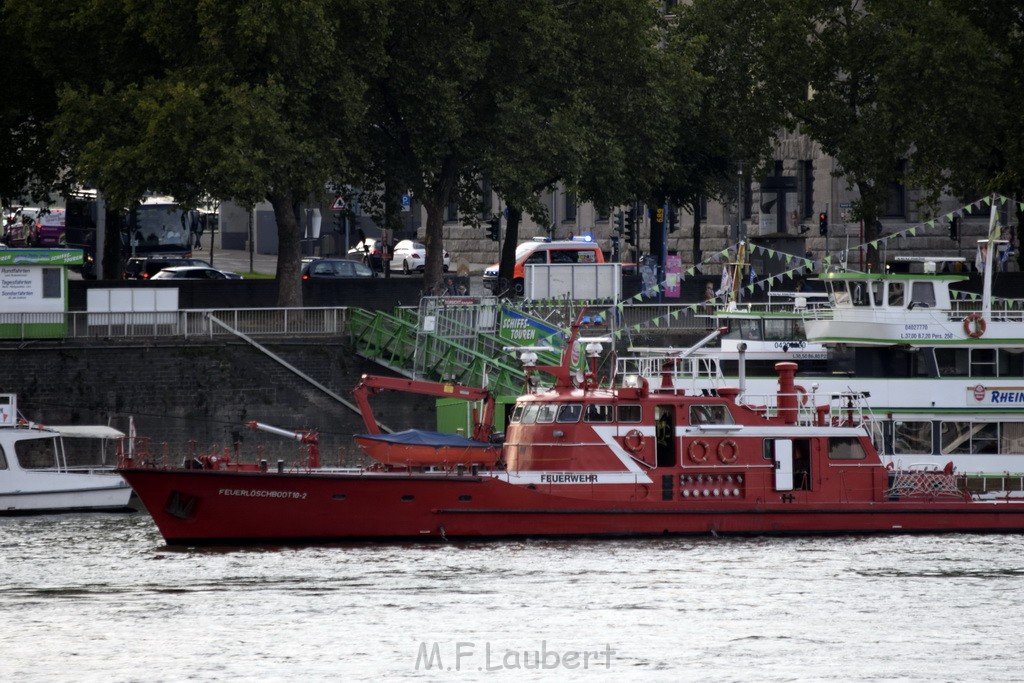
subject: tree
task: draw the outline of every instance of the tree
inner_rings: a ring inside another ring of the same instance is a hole
[[[678,93],[677,110],[687,112],[674,132],[675,151],[656,192],[656,200],[690,208],[694,216],[694,263],[701,262],[699,202],[702,197],[735,200],[736,174],[740,164],[753,175],[759,169],[764,171],[771,160],[777,133],[790,122],[790,112],[806,93],[807,85],[801,51],[796,49],[806,32],[807,21],[795,13],[785,15],[791,2],[784,0],[697,0],[677,6],[677,22],[666,49],[692,62],[698,75],[691,90]]]
[[[35,62],[62,79],[54,141],[69,152],[74,175],[91,180],[116,205],[128,205],[149,188],[167,192],[187,202],[204,195],[231,197],[250,205],[264,198],[273,205],[279,236],[278,281],[280,306],[301,306],[299,207],[324,191],[325,180],[353,175],[363,152],[363,77],[384,61],[375,32],[387,21],[385,7],[375,0],[247,0],[238,3],[164,2],[127,6],[114,0],[99,0],[71,12],[55,1],[9,0],[38,33],[59,43],[34,52]],[[74,65],[84,60],[95,70],[84,74]],[[61,37],[76,36],[64,46]]]
[[[971,138],[956,119],[961,105],[985,98],[984,47],[962,18],[942,3],[921,3],[910,0],[854,2],[835,0],[796,5],[799,18],[808,29],[805,43],[811,96],[794,109],[794,124],[821,144],[823,151],[836,159],[849,184],[860,192],[852,213],[864,222],[869,269],[882,269],[874,246],[892,186],[929,182],[933,195],[942,188],[944,176],[957,160],[947,155],[953,141],[958,145]]]

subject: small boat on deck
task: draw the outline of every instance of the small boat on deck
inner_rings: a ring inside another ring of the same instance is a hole
[[[114,471],[124,433],[109,426],[45,426],[18,419],[16,394],[0,394],[0,515],[32,514],[87,511],[129,511],[132,492],[126,481]]]
[[[598,375],[602,340],[582,340],[576,325],[558,366],[533,366],[524,356],[525,392],[516,402],[495,465],[452,462],[451,456],[417,466],[379,463],[364,469],[321,468],[318,458],[301,456],[274,469],[241,456],[205,461],[200,467],[125,457],[119,469],[139,496],[169,544],[315,543],[360,540],[429,540],[519,537],[580,537],[960,532],[1024,532],[1024,499],[983,499],[969,492],[954,467],[902,469],[883,463],[872,443],[873,420],[855,391],[822,396],[796,390],[794,363],[778,363],[777,392],[759,404],[740,400],[737,387],[691,392],[680,363],[666,361],[656,382],[641,373]],[[440,384],[425,390],[482,400],[486,390]],[[585,373],[572,368],[571,356],[584,350],[591,364]],[[484,419],[473,434],[480,443],[491,427]],[[410,390],[423,392],[424,387],[407,383]]]

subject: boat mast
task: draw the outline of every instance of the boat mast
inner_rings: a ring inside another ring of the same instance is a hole
[[[985,258],[983,280],[982,309],[982,317],[986,320],[991,320],[993,252],[995,245],[997,222],[997,199],[993,194],[991,204],[990,222],[987,237],[983,242],[985,246]]]

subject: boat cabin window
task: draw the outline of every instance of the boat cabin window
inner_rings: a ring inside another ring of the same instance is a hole
[[[866,458],[866,453],[860,441],[856,438],[831,438],[829,441],[829,458],[832,460],[862,460]]]
[[[921,307],[935,307],[937,302],[935,293],[934,282],[913,282],[911,286],[910,308]]]
[[[928,421],[894,421],[893,426],[893,445],[892,452],[897,455],[906,454],[932,454],[932,423]]]
[[[50,438],[43,438],[39,439],[25,439],[15,442],[15,451],[18,464],[24,469],[45,469],[56,468],[58,465],[56,439]]]
[[[999,452],[998,433],[998,423],[955,421],[942,421],[940,430],[941,450],[942,455],[959,454],[995,454]]]
[[[521,421],[522,415],[524,411],[524,406],[521,404],[516,404],[511,415],[510,420],[511,423],[517,423]]]
[[[582,411],[582,406],[579,404],[563,404],[559,408],[556,421],[560,423],[575,423],[579,421]]]
[[[526,424],[534,424],[536,421],[539,408],[538,404],[527,404],[524,408],[521,418],[521,423]]]
[[[851,299],[850,293],[848,289],[849,283],[841,282],[834,283],[830,282],[828,286],[832,301],[830,302],[835,306],[849,306]]]
[[[585,409],[584,418],[585,422],[600,423],[613,422],[613,406],[609,404],[588,404]]]
[[[904,282],[888,282],[888,305],[891,307],[900,307],[904,306]]]
[[[766,319],[764,322],[764,339],[769,341],[774,340],[785,341],[804,340],[806,336],[802,319],[795,318],[791,319],[780,318],[778,319]]]
[[[732,416],[725,405],[717,404],[701,404],[689,406],[689,423],[692,425],[733,424]]]
[[[618,421],[621,423],[637,423],[641,422],[641,405],[626,404],[628,405],[618,405]]]
[[[2,447],[0,447],[0,470],[8,469],[7,461],[6,456]]]
[[[539,404],[537,415],[536,423],[554,423],[557,408],[556,404],[547,403],[545,404]]]

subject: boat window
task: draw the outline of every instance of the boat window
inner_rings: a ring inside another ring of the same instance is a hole
[[[832,460],[862,460],[866,458],[866,453],[860,441],[856,438],[831,438],[829,441],[829,458]]]
[[[560,423],[575,423],[579,421],[582,411],[582,406],[579,404],[566,404],[559,407],[556,421]]]
[[[940,428],[941,451],[942,455],[961,454],[994,454],[998,452],[998,423],[955,421],[943,421]]]
[[[848,290],[849,283],[839,282],[841,283],[829,283],[830,292],[832,296],[832,305],[849,305],[850,301],[850,294]]]
[[[1018,352],[1011,352],[1001,349],[998,353],[998,370],[999,376],[1006,377],[1020,377],[1024,376],[1024,353]]]
[[[893,425],[893,453],[897,455],[906,454],[932,454],[932,423],[928,421],[895,421]]]
[[[627,405],[618,405],[618,421],[622,423],[639,423],[641,420],[641,409],[640,405],[627,404]]]
[[[805,332],[802,319],[783,319],[766,319],[764,322],[764,338],[768,340],[791,341],[801,341],[805,339]]]
[[[870,298],[867,291],[866,283],[858,282],[852,284],[851,290],[852,296],[852,301],[855,306],[868,306],[870,303]]]
[[[1020,453],[1024,452],[1024,424],[1017,422],[1004,422],[1000,424],[1000,453]],[[3,453],[0,453],[1,458]]]
[[[556,404],[547,403],[538,405],[538,411],[536,419],[537,423],[550,423],[554,422],[557,408]]]
[[[516,404],[512,413],[510,420],[511,423],[517,423],[521,421],[522,415],[525,407],[521,404]]]
[[[935,356],[940,374],[947,377],[954,376],[968,376],[969,372],[969,366],[968,349],[945,348],[941,349],[937,348],[935,351]]]
[[[904,304],[904,282],[888,282],[888,305],[891,307],[902,307]]]
[[[913,282],[911,286],[911,297],[910,307],[934,307],[936,304],[936,297],[933,282]]]
[[[6,456],[2,447],[0,447],[0,470],[8,469],[7,461]]]
[[[17,460],[22,469],[49,469],[56,468],[58,464],[57,457],[56,440],[52,438],[43,438],[39,439],[25,439],[15,442],[15,452]]]
[[[521,419],[521,423],[526,424],[532,424],[536,422],[538,410],[538,404],[530,404],[525,406]]]
[[[714,424],[733,424],[732,416],[725,405],[715,404],[702,404],[700,405],[692,405],[689,409],[689,422],[691,425]]]
[[[585,409],[584,418],[586,422],[603,423],[612,421],[613,415],[612,405],[606,404],[588,404]]]

